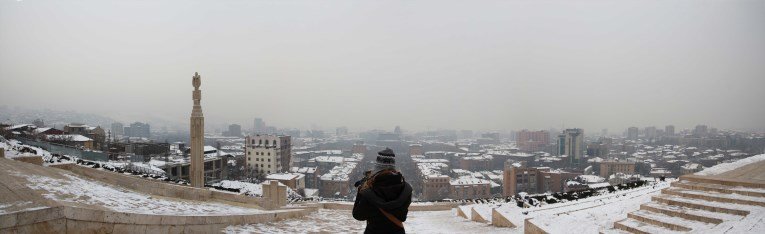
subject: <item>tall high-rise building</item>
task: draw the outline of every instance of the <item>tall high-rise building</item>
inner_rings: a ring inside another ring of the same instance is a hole
[[[124,135],[130,137],[140,137],[149,138],[150,136],[150,126],[148,123],[134,122],[135,123],[131,123],[129,127],[125,127],[124,130]]]
[[[290,168],[291,156],[291,137],[282,135],[256,135],[254,136],[247,136],[245,142],[245,153],[247,160],[247,167],[255,174],[267,175],[268,174],[283,172],[288,172]]]
[[[636,127],[629,127],[627,130],[627,139],[632,140],[637,140],[639,136],[639,129]]]
[[[675,126],[673,125],[669,125],[665,126],[665,135],[670,136],[674,136],[675,134]]]
[[[336,129],[336,135],[339,136],[348,135],[348,128],[346,127],[339,127],[337,128]]]
[[[697,125],[694,130],[693,133],[694,135],[699,136],[706,136],[708,133],[708,129],[707,125]]]
[[[266,129],[266,125],[262,118],[255,118],[254,121],[253,130],[255,134],[260,134],[265,133]]]
[[[228,126],[228,131],[223,132],[223,135],[226,136],[234,137],[238,137],[242,136],[241,125],[236,124],[232,124]]]
[[[124,134],[124,126],[122,123],[118,122],[115,122],[111,124],[111,133],[112,137],[116,139],[119,136],[123,136]]]
[[[568,155],[570,164],[577,164],[581,162],[585,150],[584,143],[584,134],[583,129],[577,129],[567,129],[562,132],[559,136],[558,143],[559,151],[559,155]]]
[[[656,127],[652,126],[644,128],[644,132],[645,138],[650,139],[655,138],[657,134],[656,131],[657,130]]]
[[[529,131],[525,129],[516,133],[516,144],[520,150],[530,152],[544,150],[548,146],[550,142],[550,137],[549,132],[543,130],[537,131]]]

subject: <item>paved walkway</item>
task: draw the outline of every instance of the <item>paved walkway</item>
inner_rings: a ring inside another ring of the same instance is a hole
[[[4,214],[38,209],[50,207],[59,205],[54,202],[50,201],[41,196],[36,192],[26,186],[25,181],[19,180],[15,177],[15,170],[20,167],[24,167],[31,164],[20,162],[5,158],[0,158],[0,214]]]
[[[320,209],[319,211],[301,218],[284,220],[279,222],[230,226],[222,231],[228,233],[336,233],[360,233],[364,231],[365,227],[365,222],[355,220],[351,215],[351,210],[336,210]],[[522,233],[522,229],[501,228],[493,227],[488,224],[478,223],[457,217],[454,213],[455,211],[450,210],[448,211],[410,211],[405,225],[407,233]]]

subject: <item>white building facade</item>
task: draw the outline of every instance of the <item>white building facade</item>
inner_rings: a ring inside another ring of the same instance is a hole
[[[245,154],[247,162],[247,168],[254,174],[266,175],[275,173],[286,172],[289,170],[291,157],[291,136],[275,135],[256,135],[254,136],[247,136],[245,142]]]

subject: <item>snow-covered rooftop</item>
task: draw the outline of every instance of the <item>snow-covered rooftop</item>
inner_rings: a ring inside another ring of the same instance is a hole
[[[331,169],[328,173],[324,174],[319,178],[322,180],[346,181],[350,180],[349,179],[349,174],[354,170],[357,165],[357,163],[353,162],[345,162],[339,165],[338,165]]]
[[[270,174],[266,176],[266,179],[273,180],[294,180],[292,179],[298,180],[301,178],[302,178],[306,175],[299,173],[277,173],[273,174]]]

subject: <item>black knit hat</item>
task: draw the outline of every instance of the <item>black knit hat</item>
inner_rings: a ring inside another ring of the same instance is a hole
[[[395,169],[395,155],[394,153],[391,149],[387,148],[386,149],[379,152],[378,153],[375,164],[375,171],[379,171],[385,169]]]

